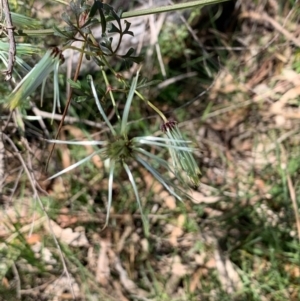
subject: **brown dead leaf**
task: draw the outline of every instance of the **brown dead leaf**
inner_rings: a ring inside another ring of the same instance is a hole
[[[193,294],[197,288],[201,289],[201,281],[200,279],[203,274],[203,270],[205,270],[201,267],[196,270],[191,277],[191,281],[189,287],[190,290]]]
[[[289,90],[284,94],[282,96],[278,101],[271,105],[270,109],[270,113],[273,114],[277,114],[281,115],[282,113],[284,116],[284,108],[287,103],[289,100],[297,98],[300,94],[300,85]],[[296,112],[299,114],[300,112]]]
[[[119,275],[120,281],[122,285],[124,288],[125,289],[132,294],[137,295],[140,297],[145,297],[147,296],[147,292],[139,288],[138,287],[131,279],[130,280],[126,271],[123,267],[120,260],[113,251],[112,249],[108,249],[109,255],[112,260],[114,264],[114,267]]]
[[[206,196],[202,193],[194,190],[192,190],[189,194],[193,203],[197,204],[204,203],[209,204],[218,202],[220,199],[220,197],[216,196]]]
[[[113,281],[112,283],[116,293],[117,294],[120,301],[129,301],[129,299],[128,299],[124,296],[122,292],[122,288],[119,282],[117,281]]]
[[[9,288],[10,286],[8,279],[5,277],[1,279],[1,285],[6,288]]]
[[[162,190],[160,194],[161,199],[165,201],[164,202],[165,205],[168,209],[173,210],[176,208],[176,201],[174,197],[175,196],[170,195],[167,191],[163,190]]]
[[[96,279],[101,285],[106,286],[107,286],[109,279],[110,275],[110,271],[108,254],[108,250],[111,246],[109,242],[105,240],[101,240],[100,243],[100,249],[97,262],[96,275]]]
[[[58,216],[56,220],[61,227],[64,228],[73,224],[76,224],[78,222],[78,218],[75,216],[70,215],[69,210],[69,209],[65,207],[60,210],[61,214]]]
[[[89,246],[89,243],[84,232],[78,232],[74,231],[70,228],[66,228],[64,229],[60,227],[57,223],[52,220],[50,220],[48,224],[47,220],[44,224],[44,227],[48,233],[53,234],[62,242],[75,247],[85,247]]]
[[[178,245],[178,238],[181,237],[184,232],[182,228],[185,222],[185,216],[181,214],[181,215],[178,216],[177,221],[177,226],[171,226],[172,229],[170,234],[169,241],[171,245],[176,246]]]
[[[175,256],[170,259],[171,262],[169,263],[172,264],[171,275],[171,276],[167,282],[166,285],[166,291],[170,294],[171,294],[175,291],[178,286],[178,284],[182,278],[188,274],[190,274],[190,270],[187,266],[182,264],[181,262],[181,258],[179,256]]]
[[[272,69],[273,62],[273,58],[268,58],[267,60],[262,63],[259,69],[255,71],[255,74],[250,78],[246,84],[246,86],[250,89],[263,81],[263,79],[267,77],[271,71]]]
[[[66,185],[61,177],[56,177],[58,178],[55,178],[51,187],[52,189],[50,190],[53,190],[49,192],[49,195],[53,196],[55,199],[60,200],[65,200],[67,197],[69,193],[69,189],[68,185]]]
[[[288,69],[283,69],[281,74],[281,78],[278,79],[285,80],[291,83],[295,86],[299,86],[300,84],[300,74],[295,71],[296,70]]]
[[[118,240],[117,246],[116,249],[118,253],[119,253],[123,250],[124,244],[126,240],[132,232],[132,230],[133,230],[131,226],[127,226],[121,236]]]
[[[300,275],[300,270],[299,265],[286,264],[284,268],[285,270],[291,277],[295,279],[299,279]]]
[[[235,293],[238,290],[242,288],[242,284],[241,280],[232,263],[227,256],[223,255],[220,250],[216,248],[214,254],[216,266],[216,270],[217,269],[220,282],[224,290],[225,291],[229,294]]]
[[[254,182],[259,191],[263,194],[265,194],[269,191],[270,187],[267,186],[264,180],[260,179],[261,178],[256,178]]]

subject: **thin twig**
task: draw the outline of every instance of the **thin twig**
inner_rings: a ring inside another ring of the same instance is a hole
[[[41,110],[36,107],[32,107],[32,109],[34,113],[37,117],[36,120],[39,120],[43,118],[51,119],[61,121],[63,118],[64,117],[64,122],[72,124],[78,122],[85,124],[89,126],[101,129],[103,128],[105,124],[103,122],[101,123],[88,120],[85,119],[83,120],[79,118],[69,116],[65,116],[65,118],[63,115],[59,114],[54,114],[44,111]],[[29,115],[28,117],[27,115],[26,119],[30,119]]]
[[[150,15],[149,18],[150,31],[151,33],[150,42],[152,47],[150,47],[148,53],[148,58],[153,57],[153,46],[155,46],[157,56],[161,72],[163,77],[166,78],[166,72],[161,52],[160,46],[158,42],[158,36],[163,24],[166,17],[166,14],[161,14],[156,20],[154,15]],[[153,4],[151,0],[150,2],[150,6],[154,5]]]
[[[61,121],[60,122],[55,138],[57,141],[60,132],[64,123],[65,118],[69,108],[71,102],[73,90],[71,86],[68,97],[63,113],[63,117]],[[73,80],[75,82],[77,81],[82,63],[83,57],[84,52],[81,52],[79,58],[77,65],[77,66]],[[54,143],[51,148],[49,157],[48,158],[46,162],[46,167],[45,169],[47,170],[50,160],[54,151],[55,146],[56,144]],[[84,50],[87,42],[84,42],[82,49]]]
[[[3,10],[5,15],[6,23],[6,29],[8,34],[9,42],[8,61],[7,69],[8,70],[4,71],[5,76],[5,80],[8,81],[11,79],[12,75],[13,69],[16,53],[16,47],[14,35],[14,26],[13,26],[9,7],[8,0],[3,0]]]
[[[157,89],[160,90],[165,88],[169,86],[170,85],[174,84],[179,81],[192,77],[195,77],[197,74],[197,72],[193,71],[195,72],[189,72],[185,74],[181,74],[165,80],[162,82],[158,84]]]

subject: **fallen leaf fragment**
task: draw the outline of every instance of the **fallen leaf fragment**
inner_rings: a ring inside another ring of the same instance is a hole
[[[242,286],[241,280],[232,263],[225,255],[221,254],[220,250],[216,248],[214,254],[216,266],[216,268],[218,272],[220,282],[223,288],[227,293],[231,294],[236,293],[240,288],[241,290]]]
[[[89,243],[84,232],[75,232],[70,228],[66,228],[64,229],[60,227],[57,223],[50,219],[49,223],[47,222],[44,223],[44,227],[48,233],[53,234],[55,235],[57,239],[66,244],[75,247],[85,247],[89,246]]]
[[[97,263],[96,275],[96,279],[101,285],[106,286],[108,283],[109,277],[110,275],[109,260],[107,252],[108,254],[108,249],[110,248],[110,244],[109,242],[105,240],[101,240],[100,243],[100,249],[98,258]]]

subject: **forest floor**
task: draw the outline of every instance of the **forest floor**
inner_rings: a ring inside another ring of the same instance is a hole
[[[85,165],[52,181],[46,180],[51,174],[69,166],[92,152],[91,146],[79,147],[58,145],[50,161],[50,171],[45,173],[45,164],[51,148],[36,134],[45,132],[37,123],[26,120],[26,133],[23,137],[12,122],[4,132],[10,140],[6,139],[4,158],[5,176],[1,183],[0,218],[0,300],[74,300],[95,300],[229,301],[233,300],[262,301],[300,300],[300,221],[299,217],[300,183],[300,11],[298,1],[265,1],[230,1],[218,6],[205,8],[202,13],[175,27],[162,24],[156,33],[162,57],[161,63],[166,69],[166,76],[162,82],[149,90],[149,98],[171,117],[179,121],[180,128],[196,147],[195,156],[202,173],[199,187],[188,191],[190,197],[178,202],[148,173],[136,166],[135,173],[144,212],[149,222],[149,235],[145,235],[140,213],[126,176],[121,172],[113,187],[113,201],[108,225],[104,230],[108,182],[104,163],[96,156]],[[59,139],[80,139],[87,136],[102,137],[97,124],[89,126],[82,120],[91,118],[79,114],[74,108],[71,114],[78,122],[66,121]],[[141,73],[152,79],[162,78],[154,46],[144,45],[147,58]],[[159,120],[147,118],[143,134],[153,130],[159,131]],[[46,122],[51,137],[55,134],[58,124]],[[130,112],[135,119],[144,119],[139,107]],[[33,189],[29,179],[35,179],[40,189]],[[159,24],[161,16],[157,15],[154,23]],[[123,72],[126,78],[134,70]],[[148,108],[141,107],[150,116]],[[36,194],[40,196],[37,203]]]

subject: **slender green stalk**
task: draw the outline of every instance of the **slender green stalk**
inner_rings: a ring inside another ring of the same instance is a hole
[[[127,129],[128,117],[131,105],[137,84],[140,68],[137,73],[132,82],[131,86],[127,99],[124,110],[121,123],[121,135],[125,136],[126,135],[127,137]]]
[[[193,1],[164,6],[157,7],[140,10],[127,12],[124,12],[121,17],[122,19],[135,17],[147,15],[154,14],[162,13],[179,10],[186,9],[213,4],[224,2],[229,0],[200,0],[196,1]]]
[[[148,105],[162,118],[163,122],[167,122],[167,119],[163,113],[153,104],[148,100],[147,100],[137,91],[135,91],[135,94],[140,97],[143,101],[145,101],[147,105]]]
[[[107,90],[110,96],[112,104],[114,108],[116,115],[119,121],[120,119],[120,117],[116,104],[113,93],[112,92],[110,87],[112,86],[109,83],[108,79],[106,75],[106,73],[103,67],[101,67],[102,74],[107,88]]]
[[[164,6],[145,9],[127,12],[124,12],[121,17],[121,19],[125,19],[135,17],[153,14],[164,13],[172,11],[192,8],[200,6],[204,6],[224,2],[229,0],[199,0],[197,1],[193,1],[171,5]],[[31,30],[26,30],[18,29],[14,31],[16,36],[31,36],[29,37],[38,36],[53,35],[55,30],[51,29]],[[59,30],[65,31],[63,26]],[[4,35],[0,35],[1,39]]]

